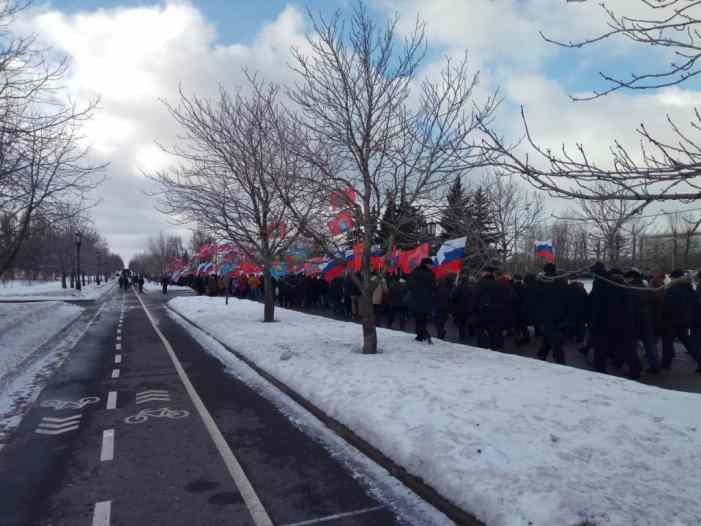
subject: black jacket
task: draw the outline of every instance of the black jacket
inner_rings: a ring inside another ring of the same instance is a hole
[[[436,284],[433,272],[427,267],[422,265],[416,268],[411,274],[409,278],[409,299],[408,306],[412,312],[426,314],[432,311],[434,304]]]
[[[479,322],[483,324],[497,324],[505,326],[510,316],[508,311],[511,304],[511,298],[508,290],[506,286],[496,281],[493,276],[485,276],[478,283],[474,299],[474,310]]]
[[[672,327],[690,328],[694,322],[693,317],[694,307],[697,297],[689,280],[685,278],[680,278],[673,281],[665,291],[663,309],[663,321],[665,325]]]

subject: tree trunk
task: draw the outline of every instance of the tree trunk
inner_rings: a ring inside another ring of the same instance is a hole
[[[70,288],[75,288],[75,277],[74,273],[71,273],[70,276]]]
[[[377,333],[372,298],[372,291],[368,285],[363,287],[359,307],[361,311],[362,318],[363,340],[363,354],[377,354]]]
[[[61,279],[62,289],[66,289],[67,287],[67,282],[66,275],[65,271],[62,271],[61,275]]]
[[[274,322],[274,293],[270,265],[266,264],[264,268],[264,279],[263,283],[264,289],[264,322]]]

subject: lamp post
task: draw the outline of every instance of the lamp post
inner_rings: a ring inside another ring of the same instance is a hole
[[[82,236],[80,231],[75,232],[76,256],[76,290],[81,290],[82,286],[81,285],[81,280],[80,257],[80,249],[82,241]]]

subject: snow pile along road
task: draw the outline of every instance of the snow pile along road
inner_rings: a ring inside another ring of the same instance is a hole
[[[10,375],[18,370],[36,350],[82,314],[83,309],[77,306],[52,302],[39,302],[37,303],[0,303],[0,387]]]
[[[691,526],[699,524],[701,513],[701,399],[699,395],[663,390],[622,379],[519,357],[438,341],[430,347],[402,332],[379,330],[381,354],[367,357],[359,353],[361,334],[358,325],[277,309],[278,323],[263,325],[261,304],[232,299],[227,307],[221,298],[194,297],[171,300],[170,306],[246,356],[387,455],[449,499],[490,526],[661,525]]]
[[[7,300],[29,298],[33,300],[48,300],[75,299],[94,300],[99,298],[113,288],[116,283],[115,279],[97,285],[95,282],[86,284],[80,291],[71,288],[63,289],[60,281],[42,281],[36,282],[12,281],[0,283],[0,300]]]

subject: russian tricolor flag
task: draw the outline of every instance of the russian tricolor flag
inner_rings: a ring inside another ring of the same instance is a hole
[[[546,241],[535,241],[535,250],[536,256],[543,257],[546,261],[550,262],[554,262],[555,258],[554,253],[552,242],[550,239]]]
[[[321,271],[322,278],[329,283],[339,276],[342,276],[346,268],[345,263],[336,259],[328,261]]]
[[[462,267],[465,256],[465,249],[466,237],[445,241],[437,252],[436,259],[436,265],[433,270],[437,276],[444,276],[450,274],[458,274]]]

